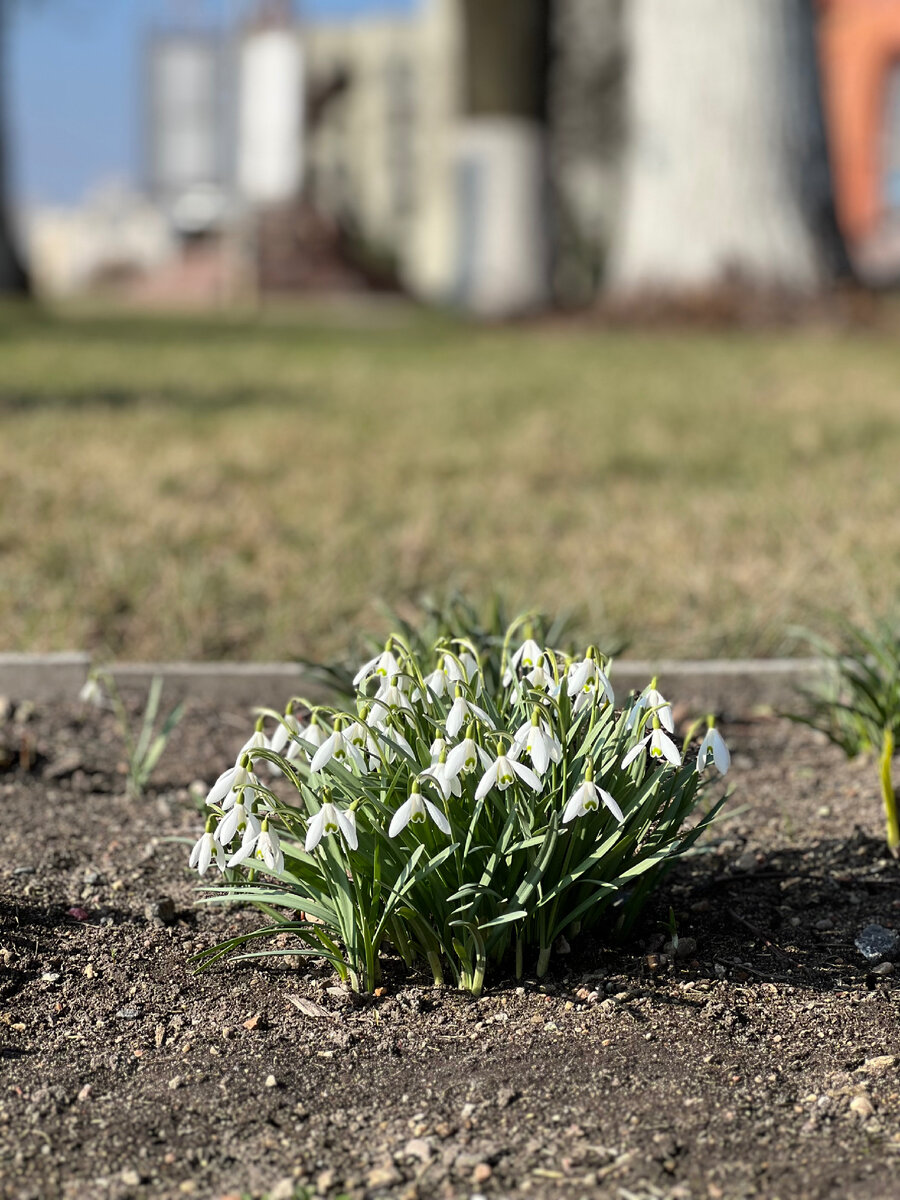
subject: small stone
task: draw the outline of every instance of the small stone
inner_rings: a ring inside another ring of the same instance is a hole
[[[49,983],[56,983],[62,978],[59,972],[46,972],[41,975],[42,981]]]
[[[510,1087],[504,1087],[499,1090],[497,1094],[496,1101],[498,1108],[503,1109],[507,1108],[517,1098],[519,1093],[514,1089]]]
[[[142,1010],[137,1007],[124,1007],[116,1011],[116,1018],[123,1020],[137,1020],[141,1018],[142,1014]]]
[[[161,897],[152,903],[145,906],[144,912],[145,918],[149,921],[158,921],[164,925],[170,925],[174,923],[176,918],[176,911],[174,901],[168,897]]]
[[[265,1088],[273,1088],[277,1086],[277,1080],[275,1076],[269,1073],[265,1080]]]
[[[894,958],[900,950],[900,937],[896,932],[876,923],[870,923],[862,929],[855,939],[855,945],[864,957],[869,961]]]
[[[170,1090],[177,1090],[181,1086],[182,1082],[182,1077],[176,1076],[171,1078],[168,1082],[168,1086]]]
[[[75,920],[83,922],[89,920],[90,914],[88,910],[80,906],[75,906],[67,910],[67,915],[71,917]]]
[[[336,1182],[336,1174],[332,1169],[327,1169],[320,1172],[316,1178],[316,1188],[318,1192],[324,1194],[331,1190],[334,1186]],[[292,1190],[288,1193],[288,1197],[292,1197],[294,1193],[293,1181],[289,1180],[280,1182],[288,1182]],[[274,1195],[274,1191],[270,1193],[270,1197]]]
[[[834,926],[832,919],[828,917],[824,917],[814,923],[814,927],[816,930],[822,932],[831,930]]]
[[[684,960],[692,958],[697,950],[697,940],[691,937],[680,937],[677,942],[674,948],[675,959]]]
[[[85,1084],[80,1090],[77,1095],[77,1100],[82,1103],[87,1101],[90,1097],[92,1093],[92,1084]]]
[[[126,1169],[121,1172],[120,1178],[123,1184],[130,1187],[136,1187],[140,1185],[141,1181],[139,1173],[132,1169]]]
[[[385,1164],[380,1166],[375,1167],[368,1172],[367,1179],[367,1187],[372,1188],[390,1187],[401,1182],[401,1177],[393,1166]]]
[[[893,1055],[881,1055],[867,1058],[860,1070],[869,1074],[879,1075],[895,1068],[898,1063],[897,1057]]]
[[[471,1178],[473,1183],[477,1185],[486,1183],[491,1177],[493,1172],[491,1167],[488,1163],[481,1162],[474,1167]]]
[[[869,973],[870,975],[878,977],[885,977],[893,974],[894,966],[892,962],[882,962],[871,969]]]
[[[30,866],[20,866],[13,869],[13,875],[19,877],[29,876],[35,874],[35,868]]]
[[[290,1177],[283,1177],[271,1188],[268,1194],[269,1200],[293,1200],[297,1192],[294,1182]],[[320,1187],[320,1191],[324,1192],[334,1185],[334,1172],[322,1172],[319,1178],[328,1175],[333,1177],[326,1187]]]
[[[868,1118],[874,1114],[874,1108],[870,1100],[864,1096],[860,1095],[854,1097],[851,1101],[849,1106],[851,1111],[862,1118]]]
[[[424,1164],[430,1163],[432,1156],[432,1152],[430,1147],[424,1139],[418,1138],[413,1138],[408,1141],[404,1147],[404,1157],[417,1159]]]

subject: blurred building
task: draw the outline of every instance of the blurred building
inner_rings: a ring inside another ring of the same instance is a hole
[[[44,294],[63,297],[105,286],[127,286],[159,269],[176,255],[176,241],[164,213],[144,195],[127,185],[111,182],[100,186],[77,208],[41,207],[26,214],[24,231],[35,288]]]
[[[894,0],[819,0],[821,15],[819,30],[823,86],[837,213],[855,268],[870,283],[895,283],[900,281],[900,4]]]

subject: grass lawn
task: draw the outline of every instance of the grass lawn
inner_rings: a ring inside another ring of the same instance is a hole
[[[785,650],[794,623],[826,630],[836,612],[858,617],[889,609],[897,597],[900,556],[900,341],[889,335],[812,330],[773,333],[619,332],[548,326],[475,330],[422,314],[330,315],[324,310],[248,319],[38,316],[0,310],[0,650],[88,648],[115,658],[284,658],[343,650],[356,631],[382,629],[378,598],[403,605],[423,592],[457,586],[478,600],[499,589],[513,606],[576,607],[587,634],[627,640],[631,655],[757,655]]]

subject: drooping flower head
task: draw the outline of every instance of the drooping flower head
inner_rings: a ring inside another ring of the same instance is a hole
[[[710,715],[707,719],[708,727],[698,751],[696,769],[699,774],[705,769],[711,756],[714,764],[721,775],[726,775],[731,763],[731,756],[727,746],[721,735],[715,727],[714,718]]]
[[[620,823],[624,820],[624,815],[620,807],[610,793],[596,785],[593,780],[593,760],[587,758],[583,781],[567,802],[562,819],[564,824],[598,810],[601,802]]]
[[[420,780],[414,779],[408,799],[402,804],[393,817],[388,830],[388,837],[395,837],[410,824],[425,824],[428,817],[445,834],[450,835],[450,826],[446,816],[438,807],[420,793]]]

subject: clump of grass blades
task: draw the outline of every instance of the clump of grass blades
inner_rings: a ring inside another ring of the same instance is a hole
[[[575,659],[534,640],[535,628],[519,620],[497,642],[445,636],[426,653],[398,633],[354,676],[354,701],[343,709],[296,700],[282,713],[261,709],[256,731],[207,797],[210,817],[191,857],[203,875],[214,861],[223,872],[224,884],[210,888],[206,903],[254,903],[269,919],[261,928],[221,943],[196,957],[203,967],[234,951],[247,958],[275,954],[325,957],[354,990],[372,990],[380,980],[380,953],[387,943],[410,968],[427,963],[438,985],[448,971],[456,985],[479,995],[487,972],[508,960],[520,977],[526,965],[543,975],[560,940],[603,928],[610,936],[626,934],[667,866],[693,848],[725,798],[697,811],[708,752],[724,772],[728,754],[716,730],[707,732],[698,761],[684,761],[692,729],[680,750],[674,742],[671,709],[653,684],[621,710],[615,707],[607,659],[593,647]],[[280,934],[295,935],[295,945],[256,949],[253,944]]]
[[[843,622],[841,642],[836,645],[817,635],[805,633],[804,638],[824,661],[827,670],[825,682],[817,688],[803,690],[807,712],[787,714],[793,719],[821,731],[850,758],[871,751],[878,755],[880,784],[885,813],[887,847],[896,858],[900,853],[900,827],[896,793],[892,780],[892,762],[897,738],[900,734],[900,623],[882,619],[870,628]]]

